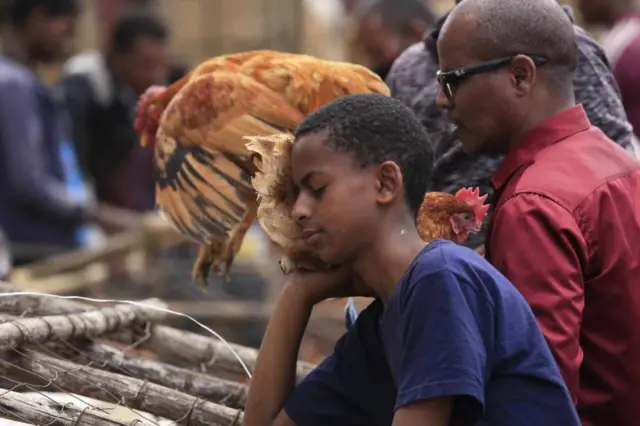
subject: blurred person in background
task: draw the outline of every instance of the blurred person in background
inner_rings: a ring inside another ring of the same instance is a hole
[[[63,85],[73,120],[75,141],[82,158],[83,168],[95,183],[98,200],[133,211],[144,211],[153,210],[155,206],[154,191],[155,176],[152,162],[153,150],[140,147],[139,136],[133,126],[138,97],[150,86],[156,84],[166,84],[170,77],[169,52],[169,30],[165,22],[149,8],[133,6],[119,14],[112,26],[105,51],[80,53],[66,62],[63,73]]]
[[[356,0],[347,5],[356,21],[356,33],[354,43],[371,61],[370,68],[385,80],[392,64],[405,49],[423,39],[425,31],[435,23],[435,17],[428,0]]]
[[[97,207],[79,172],[73,144],[69,137],[68,122],[60,92],[44,84],[38,77],[35,70],[39,64],[51,64],[64,58],[71,48],[79,5],[78,0],[14,0],[8,10],[9,25],[3,44],[3,53],[0,57],[0,224],[10,244],[15,265],[40,259],[59,252],[90,245],[96,238],[90,223],[104,219],[104,212]]]
[[[607,31],[600,41],[611,64],[614,75],[621,91],[622,99],[629,121],[633,125],[636,138],[636,154],[640,157],[640,145],[637,138],[640,133],[640,6],[637,0],[578,0],[578,7],[586,24],[604,27]]]
[[[489,179],[504,157],[486,155],[472,158],[463,153],[460,142],[452,134],[453,124],[446,119],[446,111],[440,109],[436,104],[436,98],[439,88],[436,73],[439,68],[436,44],[440,30],[447,16],[445,15],[426,35],[424,41],[415,44],[407,49],[394,63],[386,80],[394,97],[400,100],[412,109],[428,131],[434,144],[435,162],[430,190],[454,193],[463,187],[478,186],[482,193],[488,193],[492,199],[493,190]],[[576,40],[579,50],[578,67],[574,76],[575,102],[583,105],[591,123],[602,130],[609,138],[629,151],[633,150],[633,137],[632,128],[626,117],[619,91],[605,54],[601,47],[581,28],[574,26]],[[485,230],[490,220],[486,220],[482,232],[470,237],[466,244],[475,248],[483,245]],[[565,7],[565,11],[573,21],[571,7]]]

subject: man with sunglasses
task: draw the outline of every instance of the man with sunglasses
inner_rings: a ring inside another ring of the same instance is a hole
[[[529,302],[559,365],[585,426],[625,426],[636,424],[640,408],[632,399],[640,390],[640,231],[640,162],[591,124],[583,107],[575,101],[574,72],[580,60],[571,23],[555,0],[466,0],[455,8],[442,28],[437,44],[439,63],[437,104],[445,110],[454,127],[453,135],[459,139],[466,155],[507,154],[491,178],[494,194],[495,211],[487,232],[485,250],[486,258],[515,285]]]
[[[452,134],[454,125],[447,120],[445,112],[436,105],[436,98],[439,88],[436,73],[438,69],[437,41],[443,24],[447,16],[443,16],[426,35],[424,42],[409,47],[394,63],[386,80],[394,97],[400,100],[412,109],[429,133],[433,142],[436,162],[433,171],[431,185],[432,190],[454,193],[463,187],[477,186],[492,199],[493,190],[489,181],[503,157],[499,155],[482,155],[472,158],[464,153],[458,139]],[[632,151],[633,132],[626,116],[615,80],[603,50],[582,28],[574,26],[575,39],[578,46],[578,63],[574,78],[574,91],[577,103],[582,104],[591,123],[602,130],[609,138],[627,150]],[[481,232],[469,238],[467,245],[474,248],[482,247],[487,223]],[[573,19],[571,8],[565,5],[565,13]]]

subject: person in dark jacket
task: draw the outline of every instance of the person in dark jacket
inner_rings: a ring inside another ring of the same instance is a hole
[[[96,217],[96,210],[88,195],[77,184],[72,191],[70,178],[73,174],[73,152],[69,151],[65,131],[65,118],[59,104],[58,94],[40,82],[34,70],[37,64],[54,62],[65,56],[74,37],[74,26],[79,7],[77,0],[21,0],[13,3],[9,8],[10,27],[4,46],[4,53],[0,58],[0,225],[11,245],[16,263],[23,263],[81,245],[80,229]]]
[[[69,60],[65,65],[62,82],[74,125],[74,136],[82,161],[82,167],[95,183],[98,200],[134,211],[145,211],[155,209],[154,186],[155,178],[152,163],[153,150],[142,148],[139,144],[139,136],[133,126],[138,97],[151,85],[166,83],[170,73],[168,51],[169,29],[163,21],[146,8],[135,8],[126,10],[118,16],[111,30],[109,42],[105,52],[88,52],[79,54]]]

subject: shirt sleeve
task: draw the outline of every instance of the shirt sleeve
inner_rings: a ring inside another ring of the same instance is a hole
[[[582,314],[584,306],[584,286],[581,266],[585,263],[586,243],[571,213],[555,202],[536,194],[521,194],[507,201],[498,211],[491,236],[491,260],[495,267],[511,281],[529,302],[575,402],[579,386],[579,369],[583,358],[579,339]]]
[[[328,357],[297,385],[285,405],[284,410],[297,426],[320,426],[335,425],[368,426],[375,424],[391,424],[392,420],[395,391],[392,377],[384,355],[384,349],[377,335],[377,324],[379,317],[371,315],[373,310],[367,307],[358,317],[352,328],[338,341],[332,354]]]
[[[476,289],[464,278],[446,269],[433,273],[422,272],[416,267],[406,292],[402,297],[400,328],[402,335],[402,345],[400,351],[400,367],[397,380],[398,388],[395,410],[422,400],[446,396],[457,396],[455,412],[472,416],[477,420],[482,412],[487,361],[485,345],[480,329],[480,324],[492,328],[488,323],[493,321],[493,309],[490,304],[479,296]],[[460,404],[466,405],[463,409]]]
[[[85,215],[81,204],[73,202],[68,196],[64,184],[49,174],[45,165],[44,152],[40,122],[36,113],[38,109],[35,94],[27,85],[16,82],[16,84],[3,85],[0,100],[0,137],[3,142],[2,147],[2,154],[3,166],[7,168],[8,184],[13,188],[12,192],[18,196],[23,204],[33,210],[49,216],[62,222],[79,223],[84,219]]]

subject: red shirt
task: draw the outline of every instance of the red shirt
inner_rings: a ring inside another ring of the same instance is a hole
[[[610,141],[599,129],[591,126],[581,105],[557,114],[523,137],[517,148],[508,155],[491,179],[496,191],[496,208],[488,233],[485,256],[521,291],[530,304],[575,400],[584,426],[628,426],[637,424],[640,414],[637,398],[640,393],[640,162]]]

